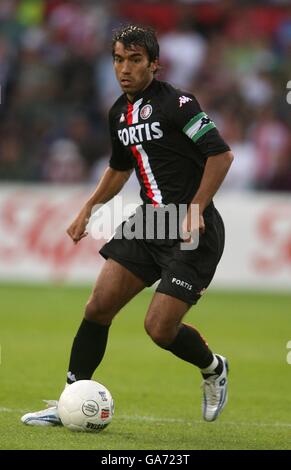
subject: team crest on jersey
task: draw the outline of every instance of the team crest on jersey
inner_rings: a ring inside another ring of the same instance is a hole
[[[151,115],[153,110],[151,105],[147,104],[144,106],[143,106],[140,112],[140,117],[144,120],[148,119]]]

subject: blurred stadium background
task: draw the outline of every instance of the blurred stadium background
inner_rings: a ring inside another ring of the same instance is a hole
[[[36,365],[35,354],[47,361],[46,350],[50,351],[51,361],[46,365],[61,386],[66,360],[61,365],[59,357],[67,352],[88,292],[102,264],[97,251],[105,241],[88,238],[75,248],[66,235],[65,230],[107,165],[110,149],[107,121],[107,111],[120,93],[113,71],[110,47],[112,30],[122,24],[133,22],[154,26],[158,34],[161,50],[161,78],[194,93],[232,148],[235,160],[223,187],[215,199],[217,207],[223,214],[227,231],[227,246],[213,286],[225,293],[215,291],[206,296],[200,312],[206,315],[205,334],[220,347],[224,347],[251,380],[251,393],[235,402],[241,422],[246,416],[255,422],[252,427],[234,428],[237,416],[233,409],[228,416],[228,432],[222,444],[214,431],[212,444],[205,444],[203,431],[193,448],[272,448],[291,448],[287,442],[288,424],[280,428],[280,422],[287,421],[282,405],[273,413],[274,404],[282,401],[264,377],[272,371],[275,386],[288,396],[286,345],[291,336],[288,320],[291,304],[291,115],[291,88],[291,0],[242,1],[236,0],[144,0],[139,2],[126,0],[0,0],[0,269],[2,366],[1,410],[12,428],[2,448],[12,448],[14,428],[6,409],[35,407],[44,394],[35,379],[37,373],[48,392],[57,393],[41,364]],[[124,374],[118,361],[114,364],[113,350],[109,355],[116,378],[101,368],[101,376],[121,404],[126,404],[127,389],[118,389]],[[173,430],[157,448],[192,448],[183,430],[183,423],[176,422],[175,429],[182,433],[177,444]],[[135,330],[135,320],[129,309],[128,323],[120,324],[121,332],[134,331],[137,339],[143,337],[142,324]],[[132,177],[123,193],[126,201],[138,202],[138,188]],[[140,339],[145,360],[151,355],[152,345]],[[131,439],[117,443],[112,439],[107,448],[126,448]],[[31,435],[26,435],[17,448],[32,448]],[[167,408],[161,395],[158,401],[160,414],[167,419]],[[139,394],[132,412],[138,413],[139,399],[147,411],[145,395]],[[135,306],[143,312],[149,299],[147,292]],[[216,309],[219,316],[214,323],[206,312]],[[135,435],[141,422],[126,423]],[[277,421],[277,441],[272,438],[273,429],[267,427]],[[271,414],[264,415],[265,407],[255,395],[257,390]],[[67,282],[86,285],[75,289],[63,286]],[[185,408],[178,416],[189,420],[189,409]],[[224,342],[216,337],[220,327],[222,336],[228,331]],[[147,380],[153,380],[152,371],[145,367]],[[244,363],[252,358],[255,362],[253,370]],[[45,446],[34,435],[36,449]],[[158,445],[159,432],[148,445]],[[59,333],[49,325],[51,321],[59,324]],[[12,388],[19,391],[16,407]],[[249,402],[255,403],[257,412],[248,409]],[[238,381],[238,394],[247,387]],[[22,379],[19,384],[13,372],[13,368]],[[51,445],[62,449],[61,440]],[[150,427],[146,419],[143,423],[149,433]],[[47,331],[43,337],[38,336],[44,327]],[[139,445],[146,445],[142,434]],[[161,362],[161,370],[167,370],[165,363]],[[128,361],[134,360],[129,349]],[[198,314],[198,323],[205,325]],[[158,363],[158,352],[153,359]],[[14,420],[19,420],[15,409]],[[257,428],[261,419],[263,428]],[[273,354],[271,363],[268,352]]]

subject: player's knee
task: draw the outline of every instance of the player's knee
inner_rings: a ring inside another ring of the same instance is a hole
[[[98,322],[96,323],[107,325],[105,324],[110,324],[112,319],[114,315],[114,313],[108,304],[106,306],[106,302],[102,302],[101,300],[93,299],[91,297],[87,303],[85,309],[85,318],[89,321]]]
[[[174,335],[173,331],[172,330],[169,326],[167,326],[162,323],[153,321],[149,319],[146,319],[144,324],[146,332],[157,345],[163,348],[168,346],[173,341]]]

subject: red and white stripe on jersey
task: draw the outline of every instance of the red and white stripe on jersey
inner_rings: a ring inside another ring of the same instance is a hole
[[[147,196],[151,199],[153,205],[156,206],[162,204],[162,196],[155,179],[153,174],[149,163],[149,159],[147,154],[141,144],[136,146],[132,146],[131,149],[137,161],[141,177],[147,190],[146,192]]]
[[[138,123],[139,115],[139,110],[141,103],[142,105],[143,98],[142,98],[136,102],[133,104],[132,105],[129,101],[128,103],[127,116],[127,124],[129,125]]]
[[[131,150],[133,154],[137,161],[140,174],[146,189],[146,193],[152,202],[153,205],[156,206],[162,204],[162,196],[155,179],[150,165],[148,156],[146,152],[141,144],[135,146],[131,146]],[[127,117],[127,125],[137,124],[139,119],[139,113],[140,105],[142,104],[143,98],[132,104],[128,102]]]

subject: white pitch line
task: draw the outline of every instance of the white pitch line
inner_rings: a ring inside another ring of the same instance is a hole
[[[194,425],[205,424],[205,421],[201,420],[193,420],[191,421],[182,419],[172,418],[161,418],[153,416],[131,416],[121,415],[114,418],[117,420],[121,420],[134,421],[145,422],[168,423],[190,425],[188,426]],[[241,422],[225,421],[219,421],[220,426],[246,426],[257,427],[274,427],[291,428],[291,423],[282,423],[278,422],[272,423]],[[21,409],[17,409],[2,407],[0,407],[0,413],[27,413],[29,410]]]
[[[0,413],[10,413],[14,412],[19,413],[27,413],[27,410],[23,409],[15,409],[3,407],[0,407]]]
[[[115,417],[118,419],[133,421],[145,421],[150,422],[169,423],[184,424],[188,425],[199,424],[205,424],[205,421],[201,420],[193,420],[191,421],[182,419],[170,418],[162,418],[150,416],[128,416],[123,415]],[[223,421],[219,421],[219,425],[234,426],[243,426],[266,427],[282,427],[291,428],[291,423],[277,423],[279,422],[271,423],[267,423],[245,422],[237,422]]]

